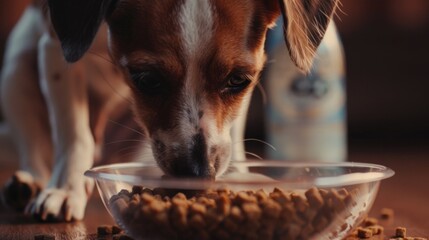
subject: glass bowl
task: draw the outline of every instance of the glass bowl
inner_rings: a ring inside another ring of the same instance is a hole
[[[380,165],[348,162],[338,163],[300,163],[285,161],[261,161],[232,162],[230,171],[214,181],[200,179],[166,178],[156,164],[144,163],[136,163],[116,164],[97,167],[87,171],[85,175],[94,179],[104,205],[117,223],[130,235],[136,239],[258,239],[341,239],[358,226],[367,215],[376,197],[381,180],[393,176],[394,172],[390,169]]]

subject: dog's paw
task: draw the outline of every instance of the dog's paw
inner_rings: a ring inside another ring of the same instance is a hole
[[[36,199],[27,208],[26,212],[33,215],[37,219],[43,221],[64,221],[69,222],[83,219],[88,199],[92,191],[94,183],[91,179],[86,179],[82,187],[74,186],[74,189],[60,188],[48,188],[42,191]]]
[[[6,183],[1,191],[1,196],[3,204],[8,208],[18,211],[24,211],[25,207],[38,195],[41,189],[40,185],[36,182],[30,173],[23,171],[16,171],[12,176]]]

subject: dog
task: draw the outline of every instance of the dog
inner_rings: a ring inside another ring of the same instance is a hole
[[[267,30],[272,27],[279,16],[283,16],[285,41],[292,60],[302,71],[308,72],[315,54],[338,4],[338,0],[171,0],[159,1],[135,0],[36,0],[27,9],[11,35],[7,46],[1,82],[2,110],[6,120],[7,132],[15,145],[21,167],[8,186],[36,186],[22,203],[26,211],[37,216],[42,220],[53,219],[64,221],[83,219],[87,199],[93,189],[93,182],[83,176],[83,172],[93,166],[95,160],[100,158],[107,119],[130,106],[145,138],[146,150],[168,176],[213,178],[227,171],[230,160],[244,160],[243,132],[249,101],[265,63],[264,45]]]

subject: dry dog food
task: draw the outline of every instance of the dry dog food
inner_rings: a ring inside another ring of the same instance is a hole
[[[406,236],[406,228],[402,227],[397,227],[395,231],[395,236],[398,237],[405,238]]]
[[[367,227],[376,225],[378,224],[378,220],[375,218],[369,217],[365,219],[363,223],[363,226]]]
[[[427,240],[426,238],[418,237],[412,237],[406,236],[406,228],[404,227],[397,227],[395,230],[395,236],[391,237],[390,239],[394,240],[398,239],[411,240]]]
[[[148,239],[196,239],[200,240],[209,239],[306,239],[327,227],[335,216],[350,204],[354,204],[352,196],[346,189],[338,191],[334,189],[328,190],[313,188],[302,194],[294,192],[286,192],[276,188],[270,194],[262,190],[254,191],[245,191],[235,192],[227,189],[217,190],[209,190],[202,192],[190,192],[172,193],[163,189],[151,189],[135,186],[131,192],[123,190],[109,200],[110,209],[121,226],[127,226],[127,232],[134,236],[144,236]]]
[[[369,238],[373,236],[373,233],[371,229],[370,229],[359,227],[357,230],[357,236],[360,238]]]
[[[384,228],[378,224],[378,219],[369,217],[362,222],[361,226],[349,234],[344,240],[356,240],[369,239],[378,240],[382,239],[397,240],[427,240],[427,238],[419,237],[414,237],[406,236],[406,232],[407,232],[405,227],[396,227],[394,236],[388,237],[384,236]],[[382,208],[381,211],[380,218],[383,220],[392,220],[393,216],[393,210],[388,208]],[[389,213],[386,215],[383,213]]]
[[[101,225],[97,227],[97,239],[105,239],[110,236],[113,237],[110,239],[115,240],[133,240],[132,238],[125,234],[123,234],[123,230],[119,227],[115,225],[112,226],[108,225]]]
[[[348,235],[345,239],[348,240],[371,239],[369,238],[375,237],[375,239],[382,239],[381,237],[383,236],[384,232],[384,228],[381,226],[376,224],[374,225],[365,225],[367,224],[366,219],[363,224],[355,230]]]
[[[394,213],[393,209],[387,208],[382,208],[380,212],[380,215],[381,219],[388,220],[388,219],[392,219],[394,217]]]
[[[374,225],[366,227],[366,229],[371,230],[373,236],[378,235],[382,235],[384,232],[384,228],[382,226],[378,225]]]

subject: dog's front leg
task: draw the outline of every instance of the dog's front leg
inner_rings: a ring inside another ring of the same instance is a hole
[[[93,187],[93,182],[84,177],[83,173],[93,165],[94,151],[94,142],[89,123],[89,112],[86,77],[82,60],[74,64],[67,64],[64,59],[59,41],[48,33],[41,37],[39,44],[39,64],[41,88],[47,102],[52,130],[52,135],[54,146],[54,164],[51,178],[46,189],[41,192],[34,204],[31,211],[43,220],[50,218],[69,221],[83,219],[87,199]]]
[[[5,160],[19,162],[19,170],[14,174],[0,191],[1,197],[8,206],[20,211],[24,209],[37,193],[40,187],[45,187],[50,177],[49,165],[52,161],[52,145],[46,107],[42,94],[40,93],[38,71],[36,67],[37,53],[37,43],[42,31],[43,17],[35,8],[29,7],[18,22],[8,39],[4,55],[4,62],[0,78],[0,102],[3,111],[5,123],[1,126],[0,153],[0,162]]]

